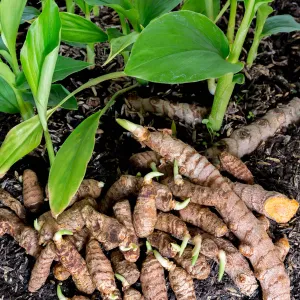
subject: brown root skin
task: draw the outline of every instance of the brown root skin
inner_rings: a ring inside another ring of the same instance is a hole
[[[250,185],[238,183],[233,183],[232,186],[234,191],[244,202],[248,207],[248,208],[266,216],[267,217],[279,223],[285,223],[289,222],[296,213],[299,207],[299,203],[294,199],[290,199],[284,195],[274,191],[268,191],[264,190],[261,186],[257,185]]]
[[[172,245],[172,244],[176,244],[176,240],[174,239],[168,234],[164,232],[157,230],[149,236],[148,236],[147,240],[150,242],[151,246],[157,249],[162,256],[170,258],[174,258],[177,254],[178,252]]]
[[[136,233],[139,238],[145,238],[152,234],[154,230],[157,219],[157,214],[155,196],[156,196],[153,192],[152,184],[147,184],[142,187],[140,191],[134,208],[133,217],[133,222],[134,228]]]
[[[168,300],[166,284],[164,273],[164,269],[156,259],[153,254],[154,253],[149,253],[146,258],[142,265],[140,279],[143,294],[145,299],[154,300]]]
[[[225,171],[232,175],[236,178],[249,184],[253,184],[254,182],[254,178],[251,172],[241,159],[236,157],[233,155],[225,151],[224,151],[220,153],[219,158],[222,172],[223,171]]]
[[[229,228],[242,243],[247,244],[253,248],[253,255],[249,258],[253,266],[256,275],[260,281],[264,299],[280,299],[282,300],[290,298],[290,281],[283,264],[276,254],[275,247],[271,240],[264,229],[256,218],[241,199],[234,193],[227,179],[223,178],[217,169],[209,163],[207,159],[199,154],[196,150],[179,140],[175,139],[170,135],[159,132],[151,132],[145,128],[127,121],[117,119],[117,122],[122,126],[132,132],[136,139],[149,147],[167,160],[172,162],[176,159],[180,168],[180,174],[188,177],[195,183],[207,186],[218,190],[219,197],[215,199],[209,198],[198,204],[209,205],[214,205],[222,217]],[[188,194],[184,197],[190,197]]]
[[[207,108],[185,103],[173,103],[169,101],[160,99],[156,97],[148,98],[142,98],[134,94],[127,97],[127,105],[129,109],[134,111],[141,112],[149,112],[159,116],[165,116],[173,120],[178,120],[187,124],[192,125],[201,124],[202,120],[206,116],[208,112]]]
[[[26,213],[25,209],[21,203],[21,202],[16,199],[13,197],[7,192],[4,189],[0,188],[0,199],[1,203],[15,212],[15,213],[20,219],[25,220],[26,218]]]
[[[53,268],[53,273],[55,278],[60,281],[64,281],[68,279],[71,275],[61,263],[57,263]]]
[[[290,249],[290,245],[288,240],[286,236],[282,238],[275,242],[275,247],[277,251],[279,258],[282,262],[284,261]]]
[[[135,262],[138,260],[140,253],[139,241],[134,229],[131,210],[130,204],[128,200],[123,200],[123,201],[116,203],[113,208],[114,214],[117,220],[123,225],[124,225],[127,231],[127,236],[124,241],[123,241],[121,246],[125,247],[126,248],[132,248],[133,243],[135,245],[134,249],[131,249],[127,251],[122,251],[125,258],[127,260],[131,262]]]
[[[261,225],[266,230],[264,231],[268,231],[270,227],[270,223],[269,219],[265,216],[263,215],[261,215],[258,217],[257,218],[259,221]]]
[[[262,142],[273,136],[280,129],[289,125],[289,124],[296,123],[300,120],[300,98],[295,98],[286,105],[283,105],[277,108],[269,110],[266,115],[250,124],[234,131],[229,138],[225,138],[219,142],[219,146],[213,147],[206,151],[206,156],[212,158],[217,157],[221,151],[226,151],[239,158],[254,151],[259,145]]]
[[[80,231],[76,232],[73,233],[73,235],[69,235],[64,238],[66,239],[74,244],[76,248],[79,252],[84,248],[88,241],[90,236],[90,233],[88,229],[89,228],[83,227]]]
[[[131,166],[133,166],[135,170],[144,171],[142,170],[147,170],[151,169],[150,164],[154,162],[156,166],[157,165],[160,163],[160,156],[155,153],[157,152],[151,151],[146,151],[144,152],[138,153],[131,156],[129,160]]]
[[[108,213],[117,202],[121,200],[126,199],[130,196],[133,195],[137,195],[143,184],[143,178],[133,176],[129,175],[122,175],[109,189],[106,194],[104,198],[100,203],[99,208],[100,211],[104,213]]]
[[[140,273],[135,263],[132,263],[126,260],[123,255],[119,250],[114,250],[111,254],[111,261],[113,268],[114,272],[123,276],[129,285],[130,286],[122,286],[125,288],[129,287],[137,282],[140,276]]]
[[[41,250],[41,248],[38,243],[38,235],[37,231],[30,227],[25,225],[14,213],[4,208],[0,208],[0,236],[3,236],[4,234],[8,234],[14,238],[17,241],[19,245],[25,249],[26,253],[37,258]]]
[[[127,232],[126,228],[115,219],[107,216],[96,211],[93,207],[89,206],[85,206],[81,212],[86,226],[89,230],[92,236],[100,242],[101,242],[105,250],[109,251],[117,247],[124,241],[127,236]]]
[[[40,185],[36,173],[33,171],[28,169],[23,172],[23,196],[24,206],[30,210],[31,212],[36,213],[40,211],[43,205],[44,201],[44,195],[43,190]]]
[[[49,242],[44,249],[43,249],[38,257],[32,270],[28,288],[29,292],[35,292],[41,288],[45,283],[50,273],[50,270],[52,263],[56,256],[56,250],[54,245],[53,242]]]
[[[211,212],[209,208],[200,206],[200,205],[194,203],[190,203],[187,207],[179,211],[180,218],[184,221],[198,227],[211,234],[217,237],[221,237],[227,234],[229,231],[225,223],[215,214]]]
[[[123,300],[144,300],[144,298],[140,292],[133,288],[130,288],[125,291],[124,290]]]
[[[117,288],[115,283],[114,274],[110,261],[106,257],[103,252],[97,240],[91,239],[88,243],[86,247],[86,260],[89,271],[92,277],[94,283],[96,287],[102,294],[107,295],[114,293]]]
[[[189,246],[187,246],[183,253],[183,254],[180,258],[177,254],[174,258],[175,262],[180,266],[186,270],[186,272],[194,278],[199,280],[203,280],[207,278],[209,275],[211,270],[210,269],[210,265],[209,265],[205,256],[200,254],[194,266],[192,266],[193,247]]]

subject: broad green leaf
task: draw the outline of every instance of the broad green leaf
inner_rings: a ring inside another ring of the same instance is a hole
[[[0,149],[0,178],[2,178],[10,168],[13,164],[29,153],[37,147],[38,147],[41,142],[43,131],[38,116],[36,116],[26,121],[21,123],[10,130],[7,135]]]
[[[70,92],[63,86],[59,84],[53,84],[51,87],[48,104],[48,107],[54,107],[58,105],[64,98],[70,94]],[[70,110],[76,110],[78,107],[76,98],[73,96],[61,106],[62,108]],[[35,102],[32,93],[29,91],[23,91],[23,98],[25,101],[30,103],[34,106],[35,106]]]
[[[9,51],[11,55],[15,55],[16,49],[16,40],[19,26],[26,3],[26,0],[1,0],[0,18],[1,28],[1,33],[3,40]]]
[[[263,30],[261,37],[269,36],[270,35],[284,32],[286,33],[300,30],[300,23],[297,23],[293,17],[289,15],[276,15],[278,16],[273,16],[267,19],[264,27]]]
[[[139,18],[140,24],[142,24],[145,28],[150,22],[150,21],[156,18],[165,13],[169,12],[177,6],[182,0],[168,0],[170,1],[162,0],[135,0],[134,5],[137,9],[139,14]]]
[[[19,108],[16,97],[14,91],[10,85],[0,76],[0,110],[1,112],[14,114],[19,112]]]
[[[68,57],[58,56],[58,57],[53,75],[52,79],[52,83],[65,79],[67,77],[72,74],[80,71],[90,66],[90,64],[86,62],[78,60],[74,60],[74,59]],[[21,90],[25,90],[29,88],[29,86],[25,76],[24,72],[21,72],[17,75],[16,80],[16,84],[17,88]]]
[[[28,31],[25,43],[21,51],[21,59],[23,70],[36,102],[38,109],[46,113],[48,99],[51,87],[51,83],[58,55],[60,40],[60,33],[61,25],[59,15],[59,9],[53,0],[46,0],[43,9],[43,11],[30,27]]]
[[[187,10],[192,11],[206,15],[206,16],[212,20],[215,20],[218,15],[220,11],[220,0],[186,0],[183,5],[181,9],[182,10]]]
[[[26,6],[23,12],[22,16],[21,21],[20,23],[22,24],[26,22],[30,21],[36,18],[40,15],[40,11],[34,7],[28,6]]]
[[[0,50],[8,51],[8,50],[5,44],[4,43],[4,42],[1,36],[0,37]]]
[[[107,31],[108,39],[109,43],[112,39],[118,38],[123,36],[125,35],[118,30],[119,29],[113,28],[108,28]]]
[[[139,33],[135,32],[133,32],[129,34],[121,37],[115,38],[110,41],[110,53],[108,58],[104,64],[103,66],[107,64],[111,61],[119,54],[129,46],[135,42],[139,35]]]
[[[235,73],[240,71],[244,67],[240,64],[232,64],[226,61],[229,51],[228,41],[223,32],[211,21],[206,16],[190,11],[182,11],[166,14],[152,21],[142,32],[139,36],[133,47],[131,55],[125,69],[127,75],[158,83],[179,83],[194,82],[211,78],[218,78],[228,73]]]
[[[92,64],[82,61],[73,59],[68,57],[58,56],[53,76],[52,82],[54,82],[65,79],[67,77],[72,74],[80,71],[90,66]]]
[[[95,143],[95,136],[98,126],[101,111],[92,115],[82,122],[71,134],[64,143],[58,152],[50,170],[49,181],[49,200],[51,211],[54,216],[58,216],[67,207],[75,193],[76,193],[84,177],[88,163],[92,155]]]
[[[61,11],[60,16],[62,23],[62,40],[65,41],[85,44],[92,43],[103,42],[107,41],[107,35],[97,26],[92,22],[80,16],[73,14],[62,12]]]

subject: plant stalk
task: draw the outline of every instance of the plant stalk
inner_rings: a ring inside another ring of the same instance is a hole
[[[217,23],[221,18],[224,14],[230,5],[230,0],[227,0],[227,1],[223,7],[220,11],[216,18],[215,17],[214,23]]]
[[[100,7],[98,5],[94,5],[93,8],[93,13],[94,17],[99,17],[100,15]]]
[[[130,33],[130,29],[123,14],[119,13],[118,15],[119,15],[120,22],[121,24],[122,32],[124,35],[128,35]]]
[[[25,121],[29,119],[34,116],[34,112],[33,107],[30,103],[24,101],[22,96],[21,92],[16,89],[14,89],[14,90],[18,104],[18,106],[20,110],[20,114],[23,120]]]
[[[221,127],[227,108],[229,102],[235,85],[232,81],[233,77],[233,73],[229,73],[220,78],[218,82],[213,104],[211,113],[209,117],[209,125],[211,129],[215,131],[219,131]],[[251,22],[252,18],[252,14],[255,4],[255,0],[249,0],[246,11],[239,29],[238,30],[234,41],[232,47],[228,60],[229,62],[234,64],[238,62]]]
[[[88,63],[92,64],[89,68],[90,70],[95,68],[95,44],[91,43],[92,44],[87,44],[86,49],[87,56],[86,59]],[[86,2],[85,4],[85,18],[90,21],[91,18],[90,13],[90,8],[88,4]]]
[[[73,0],[66,0],[66,8],[68,13],[70,13],[74,14],[75,12],[75,4]]]
[[[211,20],[214,20],[214,2],[211,0],[205,0],[206,13],[207,17]]]
[[[230,13],[228,26],[227,33],[227,37],[230,45],[232,45],[234,41],[235,26],[236,22],[237,3],[237,0],[230,0]]]

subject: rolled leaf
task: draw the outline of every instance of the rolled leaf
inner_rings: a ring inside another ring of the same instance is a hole
[[[127,75],[158,83],[181,83],[194,82],[211,78],[218,78],[228,73],[234,73],[238,72],[243,68],[242,64],[231,64],[226,59],[229,53],[229,47],[227,38],[221,30],[211,21],[206,16],[190,11],[181,11],[166,14],[152,21],[142,32],[139,36],[133,47],[131,55],[125,69]]]
[[[16,97],[14,91],[10,85],[0,76],[0,110],[1,112],[14,114],[19,112],[19,108]]]

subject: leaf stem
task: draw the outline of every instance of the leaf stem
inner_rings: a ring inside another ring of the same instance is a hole
[[[214,1],[210,0],[205,0],[206,13],[207,17],[211,20],[214,20]]]
[[[127,22],[126,21],[126,20],[123,14],[119,13],[118,13],[121,25],[122,31],[124,35],[128,35],[130,32],[130,30]]]
[[[93,13],[94,17],[99,17],[100,15],[100,7],[98,5],[94,5],[93,8]]]
[[[50,134],[48,130],[48,125],[47,128],[44,128],[44,135],[46,143],[47,150],[50,163],[50,166],[52,166],[54,162],[55,158],[55,154],[54,150],[53,145]]]
[[[21,116],[24,121],[28,120],[29,119],[34,116],[34,112],[33,108],[31,104],[27,102],[25,102],[20,91],[16,89],[14,89],[14,90],[18,104],[20,111]]]
[[[234,40],[235,27],[236,21],[237,4],[237,0],[230,0],[230,13],[228,26],[227,33],[227,37],[230,44],[231,45],[233,44]]]
[[[59,300],[67,300],[70,298],[65,297],[62,292],[60,285],[57,285],[57,296]]]
[[[75,12],[75,4],[73,0],[66,0],[66,8],[68,13],[70,13],[74,14]]]
[[[227,1],[217,16],[214,21],[214,23],[217,23],[221,18],[224,14],[230,5],[230,0],[227,0]]]

